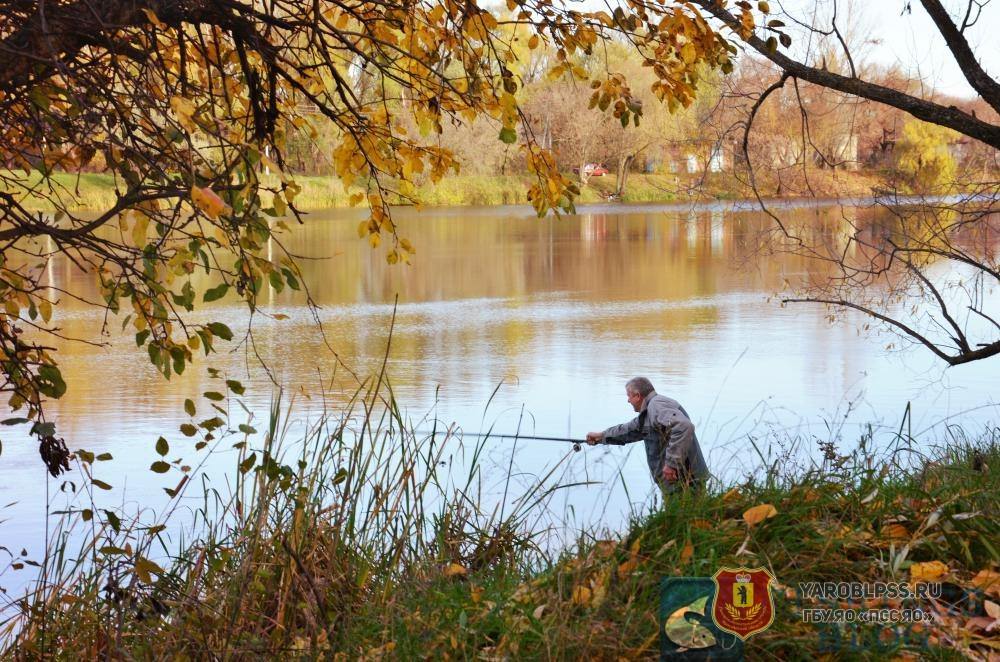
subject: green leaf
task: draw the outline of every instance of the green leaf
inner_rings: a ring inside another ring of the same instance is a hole
[[[160,474],[165,473],[170,470],[170,466],[168,463],[161,461],[157,461],[151,464],[150,469],[152,471]]]
[[[241,473],[245,474],[252,468],[255,463],[256,459],[256,453],[251,453],[244,461],[240,463],[239,468]]]
[[[226,384],[229,389],[238,395],[244,395],[245,389],[242,384],[238,381],[234,380],[226,380]]]
[[[121,528],[121,524],[120,519],[113,511],[107,510],[102,511],[105,513],[106,519],[109,524],[116,533],[120,532]]]
[[[212,401],[221,401],[225,399],[224,395],[218,392],[212,391],[203,393],[204,397]]]
[[[81,510],[81,519],[86,522],[92,520],[93,516],[93,511],[90,509],[85,509]]]
[[[194,416],[196,412],[195,404],[192,399],[186,399],[184,403],[184,409],[186,413],[190,416]]]
[[[211,302],[223,298],[229,289],[229,284],[223,283],[216,287],[207,290],[204,295],[203,300],[205,302]]]
[[[98,479],[92,479],[92,484],[96,487],[103,490],[111,490],[112,486],[105,482]]]
[[[254,428],[246,424],[241,424],[237,427],[239,431],[245,434],[254,434],[258,431]]]
[[[180,431],[186,436],[191,437],[197,434],[197,429],[194,425],[187,423],[180,425]]]
[[[98,455],[94,458],[98,461],[108,461],[113,459],[113,458],[112,454],[108,453],[102,453]]]
[[[517,140],[517,134],[515,130],[510,127],[503,127],[499,134],[499,139],[506,144],[514,144]]]
[[[214,417],[199,423],[199,427],[201,427],[209,431],[216,429],[224,425],[224,421],[218,417]]]
[[[164,575],[164,570],[158,564],[144,557],[138,556],[135,562],[135,570],[138,577],[146,583],[151,583],[152,579],[151,574]]]
[[[224,340],[232,340],[233,334],[229,327],[222,323],[214,322],[207,325],[207,329],[215,336],[222,338]]]
[[[36,381],[39,391],[45,395],[55,399],[62,397],[66,390],[66,385],[58,368],[52,365],[42,365],[38,369]]]
[[[25,423],[30,422],[30,419],[17,417],[12,418],[8,418],[0,421],[0,425],[12,426]]]
[[[52,422],[35,422],[30,430],[30,434],[41,437],[50,436],[54,436],[56,428],[55,424]]]
[[[157,441],[155,447],[156,452],[161,456],[165,456],[169,451],[169,445],[166,439],[160,436]]]

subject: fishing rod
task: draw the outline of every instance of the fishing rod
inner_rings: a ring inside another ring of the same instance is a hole
[[[568,438],[544,436],[520,435],[499,434],[487,433],[474,433],[462,431],[460,436],[468,436],[482,438],[519,439],[528,440],[564,442],[573,443],[573,451],[577,452],[581,450],[581,445],[586,440],[581,440]],[[415,431],[415,434],[455,434],[455,430],[446,430],[434,431],[425,430],[421,431]]]

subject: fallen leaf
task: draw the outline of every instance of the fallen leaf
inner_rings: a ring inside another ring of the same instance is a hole
[[[1000,572],[985,569],[980,571],[977,575],[973,577],[971,581],[974,586],[983,590],[986,594],[991,596],[1000,597]]]
[[[750,528],[769,518],[773,517],[778,514],[776,508],[770,504],[763,504],[753,507],[744,512],[743,519]]]
[[[994,602],[989,600],[984,600],[984,608],[988,616],[996,620],[1000,620],[1000,605]]]
[[[922,562],[913,563],[910,569],[911,582],[933,582],[939,579],[948,573],[949,569],[947,565],[939,561],[932,561],[928,562]]]
[[[579,585],[574,587],[571,599],[571,603],[578,605],[586,605],[590,602],[592,595],[591,590],[585,586]]]
[[[993,628],[997,622],[994,618],[979,616],[969,618],[965,625],[965,629],[971,632],[974,631],[987,631]]]
[[[910,536],[908,529],[904,525],[897,523],[891,523],[882,527],[881,531],[884,537],[890,540],[908,540]]]
[[[694,519],[691,523],[692,528],[704,530],[711,530],[716,528],[715,524],[705,519]]]
[[[694,549],[692,544],[689,540],[685,545],[681,552],[680,558],[680,562],[682,565],[687,564],[693,555]]]
[[[460,564],[456,563],[451,563],[446,567],[444,571],[444,575],[448,577],[459,576],[465,576],[468,572],[466,568]]]
[[[546,605],[543,604],[539,606],[534,610],[532,615],[536,620],[540,619],[544,612]]]
[[[632,573],[636,568],[638,564],[635,559],[629,559],[618,566],[618,573],[619,577],[624,577]]]

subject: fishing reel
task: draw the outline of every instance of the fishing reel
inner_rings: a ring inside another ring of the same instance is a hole
[[[582,447],[580,443],[578,442],[574,442],[573,445],[573,451],[576,452],[580,452]]]

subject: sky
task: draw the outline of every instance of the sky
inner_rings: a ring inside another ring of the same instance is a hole
[[[918,0],[872,0],[868,2],[838,0],[839,27],[850,26],[853,42],[867,60],[886,65],[898,64],[908,73],[919,78],[939,92],[958,97],[971,97],[975,95],[930,18]],[[970,44],[986,71],[996,78],[1000,73],[1000,43],[995,34],[1000,27],[1000,3],[980,0],[979,4],[984,4],[979,20],[966,34]],[[826,16],[828,25],[833,1],[778,0],[771,2],[772,14],[781,9],[800,20],[809,21],[815,12],[821,17]],[[957,23],[964,16],[968,1],[944,0],[945,6]],[[804,48],[803,40],[798,38],[797,47]]]

